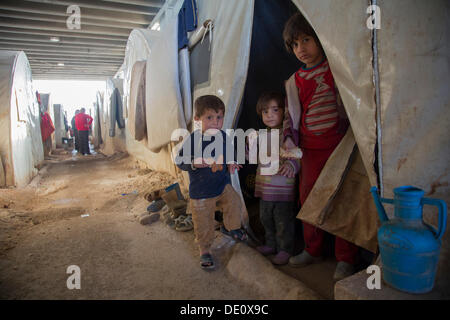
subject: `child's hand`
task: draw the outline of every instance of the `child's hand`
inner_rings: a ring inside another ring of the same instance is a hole
[[[294,178],[295,176],[295,174],[293,166],[286,162],[280,167],[278,174],[282,175],[289,178]]]
[[[217,164],[214,162],[211,166],[211,171],[214,173],[218,171],[222,171],[223,169],[223,165],[221,164]]]
[[[291,137],[287,137],[283,145],[283,146],[285,150],[289,150],[296,147],[296,146],[293,141]]]
[[[236,171],[235,170],[239,171],[240,168],[242,168],[242,165],[236,164],[228,164],[227,167],[228,165],[228,169],[231,174],[232,174]]]

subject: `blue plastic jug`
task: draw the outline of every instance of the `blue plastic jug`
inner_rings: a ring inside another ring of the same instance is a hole
[[[447,206],[443,200],[423,198],[424,190],[411,186],[394,187],[394,199],[379,198],[377,187],[372,187],[371,190],[379,216],[382,222],[377,235],[382,264],[383,279],[386,283],[399,290],[410,293],[425,293],[432,290],[434,283],[441,245],[441,239],[446,228],[447,212]],[[439,210],[438,230],[423,222],[423,205],[430,205],[437,206]],[[394,204],[394,218],[389,220],[381,202]]]

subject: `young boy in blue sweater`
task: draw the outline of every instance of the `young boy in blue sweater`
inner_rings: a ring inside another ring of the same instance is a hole
[[[214,269],[214,262],[210,250],[214,237],[214,217],[216,206],[222,209],[225,229],[231,234],[234,239],[243,241],[247,240],[247,235],[241,228],[241,219],[242,203],[240,197],[231,185],[230,173],[240,169],[240,165],[234,163],[226,165],[226,134],[221,130],[224,118],[225,106],[221,99],[212,95],[206,95],[198,98],[195,102],[195,114],[194,119],[201,122],[202,126],[201,133],[194,131],[185,141],[178,154],[178,166],[181,170],[188,171],[190,180],[189,191],[196,243],[199,247],[201,259],[201,267],[205,269]],[[211,143],[221,143],[222,151],[215,152],[220,149],[211,148]],[[184,150],[191,150],[189,155],[183,154]],[[212,157],[204,157],[209,150]],[[202,157],[195,157],[200,153]]]

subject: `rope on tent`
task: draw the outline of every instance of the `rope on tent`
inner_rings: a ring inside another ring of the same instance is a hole
[[[203,43],[205,37],[208,32],[209,34],[209,38],[210,42],[209,46],[209,50],[211,49],[212,37],[212,32],[213,26],[214,28],[213,22],[211,19],[207,19],[196,31],[195,30],[189,39],[189,45],[188,43],[189,50],[193,50],[192,49],[198,42]]]

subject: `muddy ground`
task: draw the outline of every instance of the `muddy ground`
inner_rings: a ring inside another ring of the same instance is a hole
[[[177,232],[160,221],[147,225],[141,225],[138,221],[139,215],[145,212],[149,203],[142,196],[147,191],[170,185],[174,180],[170,175],[141,168],[126,155],[105,156],[100,154],[93,156],[74,156],[63,151],[58,155],[52,155],[45,163],[39,174],[25,189],[0,189],[0,299],[259,299],[258,295],[250,289],[233,280],[223,267],[213,272],[206,272],[199,267],[199,258],[195,244],[193,231]],[[81,289],[68,290],[67,285],[67,268],[72,265],[79,266],[81,273]]]

